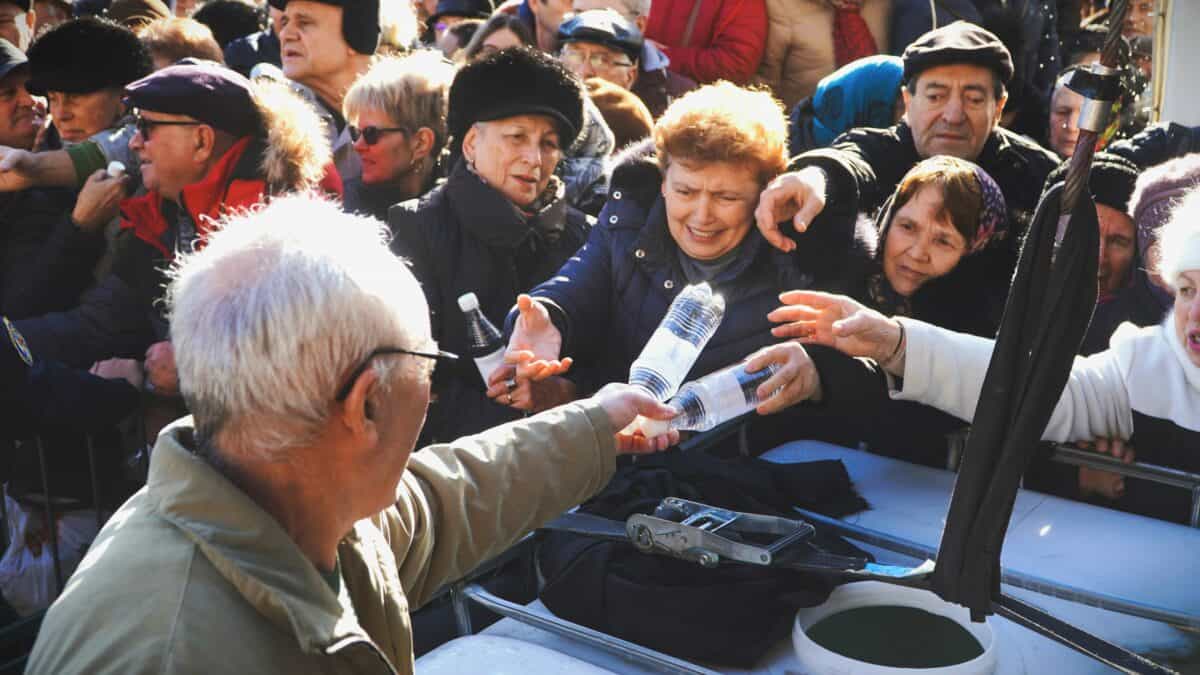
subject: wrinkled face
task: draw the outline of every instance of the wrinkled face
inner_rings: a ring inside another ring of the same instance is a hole
[[[35,112],[34,100],[25,88],[25,83],[29,78],[28,68],[18,68],[0,80],[0,145],[28,150],[32,148],[37,134],[37,116]]]
[[[26,51],[30,44],[36,19],[35,13],[26,12],[14,4],[7,2],[0,1],[0,38],[5,39],[22,51]]]
[[[926,186],[920,190],[894,214],[884,245],[883,260],[884,273],[889,283],[898,294],[908,298],[928,281],[948,274],[961,260],[966,250],[967,241],[949,220],[949,215],[943,212],[943,196],[937,186]]]
[[[978,157],[991,132],[998,125],[1007,97],[995,98],[993,71],[983,67],[965,64],[953,64],[933,67],[921,72],[915,84],[915,93],[910,93],[906,87],[903,92],[906,108],[905,117],[911,129],[918,154],[922,159],[943,154],[973,161]]]
[[[205,164],[197,155],[199,143],[197,133],[199,125],[153,125],[148,138],[139,131],[131,138],[129,146],[138,156],[143,183],[147,191],[156,191],[164,198],[175,201],[184,187],[198,181],[204,176]],[[141,117],[149,122],[167,121],[195,122],[190,118],[179,115],[171,115],[150,111],[141,111]]]
[[[525,208],[532,204],[546,188],[561,157],[562,152],[557,125],[549,117],[541,115],[522,115],[489,122],[475,124],[464,137],[463,155],[474,164],[475,171],[486,183],[500,192],[518,207]]]
[[[584,80],[593,77],[599,77],[625,89],[631,89],[636,78],[637,66],[625,53],[596,43],[577,41],[563,45],[559,57],[570,70]]]
[[[1183,271],[1175,282],[1176,288],[1173,312],[1176,335],[1180,341],[1193,365],[1200,367],[1200,293],[1197,292],[1200,287],[1200,270]]]
[[[686,255],[697,260],[713,260],[731,251],[742,242],[754,223],[753,214],[762,188],[755,168],[730,162],[690,163],[674,160],[668,164],[661,191],[665,201],[668,229],[674,241]]]
[[[91,136],[115,125],[123,115],[122,92],[117,89],[106,89],[84,94],[50,91],[47,95],[50,113],[63,140],[73,143],[84,141]]]
[[[281,20],[280,39],[283,71],[289,79],[308,85],[325,80],[352,67],[353,51],[345,41],[342,32],[342,15],[344,10],[340,7],[311,0],[293,0],[288,3]]]
[[[520,46],[522,43],[519,37],[513,31],[503,28],[493,32],[482,41],[481,48],[475,59],[479,59],[487,56],[490,54],[510,48]]]
[[[397,360],[390,375],[390,388],[380,396],[381,400],[374,416],[379,431],[378,442],[362,468],[358,485],[373,496],[375,501],[367,513],[378,513],[395,502],[396,490],[415,446],[426,416],[429,403],[433,363],[421,357],[401,354],[382,357]],[[419,348],[436,351],[435,347]]]
[[[1060,86],[1056,90],[1051,102],[1051,107],[1049,121],[1049,142],[1052,150],[1065,159],[1070,158],[1073,154],[1079,133],[1078,123],[1080,111],[1084,100],[1082,96],[1065,86]]]
[[[368,144],[365,135],[360,135],[353,147],[362,161],[362,179],[365,184],[374,185],[392,182],[411,169],[414,159],[414,155],[409,145],[410,138],[408,134],[402,131],[381,132],[375,145]],[[348,122],[361,130],[372,126],[379,129],[396,128],[400,126],[383,111],[373,108],[366,108]]]
[[[1136,236],[1135,224],[1130,216],[1109,206],[1098,204],[1096,206],[1099,223],[1100,239],[1100,252],[1098,273],[1100,290],[1103,296],[1111,294],[1127,283],[1134,259]]]

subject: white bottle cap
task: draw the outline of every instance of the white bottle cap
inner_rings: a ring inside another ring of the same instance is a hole
[[[111,161],[107,168],[107,172],[110,177],[118,178],[126,174],[126,166],[121,161]]]
[[[641,432],[646,438],[650,439],[667,434],[670,429],[670,420],[657,420],[639,416],[636,423]]]
[[[479,301],[475,293],[469,292],[460,296],[457,301],[460,308],[463,312],[468,312],[479,309]]]

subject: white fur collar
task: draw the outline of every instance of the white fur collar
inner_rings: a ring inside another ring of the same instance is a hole
[[[1140,328],[1128,323],[1121,325],[1111,339],[1110,348],[1116,352],[1125,380],[1131,408],[1137,412],[1157,418],[1170,420],[1181,427],[1200,432],[1200,368],[1191,362],[1174,329],[1172,314],[1168,313],[1163,322],[1154,327]]]

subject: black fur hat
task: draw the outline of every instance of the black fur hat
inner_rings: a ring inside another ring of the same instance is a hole
[[[88,93],[108,88],[122,89],[128,84],[152,73],[152,62],[148,52],[134,33],[125,26],[93,16],[69,21],[55,26],[38,37],[27,51],[31,75],[26,86],[31,95],[44,95],[48,90],[70,93]]]
[[[546,115],[554,119],[559,128],[561,148],[570,148],[582,130],[584,121],[584,90],[579,80],[556,59],[540,51],[527,47],[517,47],[495,53],[462,68],[455,77],[449,93],[448,123],[452,152],[458,154],[465,133],[475,123],[526,114]]]

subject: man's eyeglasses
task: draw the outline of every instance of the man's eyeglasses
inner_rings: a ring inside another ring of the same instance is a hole
[[[134,120],[135,127],[142,137],[143,141],[149,141],[153,128],[160,126],[199,126],[205,124],[201,122],[186,121],[152,120],[139,115],[135,115]]]
[[[352,125],[348,125],[348,132],[353,142],[357,142],[360,137],[365,141],[366,145],[371,146],[379,142],[381,138],[385,133],[400,132],[406,133],[407,129],[399,127],[385,127],[367,126],[362,128]]]
[[[379,356],[393,354],[404,354],[431,359],[440,362],[456,362],[459,357],[452,353],[440,350],[433,352],[416,351],[399,348],[380,348],[371,352],[358,367],[353,370],[345,383],[337,392],[335,399],[338,403],[344,401],[349,394],[354,384],[374,359]]]
[[[636,65],[630,61],[622,60],[616,60],[610,55],[598,52],[588,53],[566,48],[561,51],[561,59],[569,66],[579,68],[586,62],[590,64],[594,70],[610,70],[614,68],[629,68]]]

